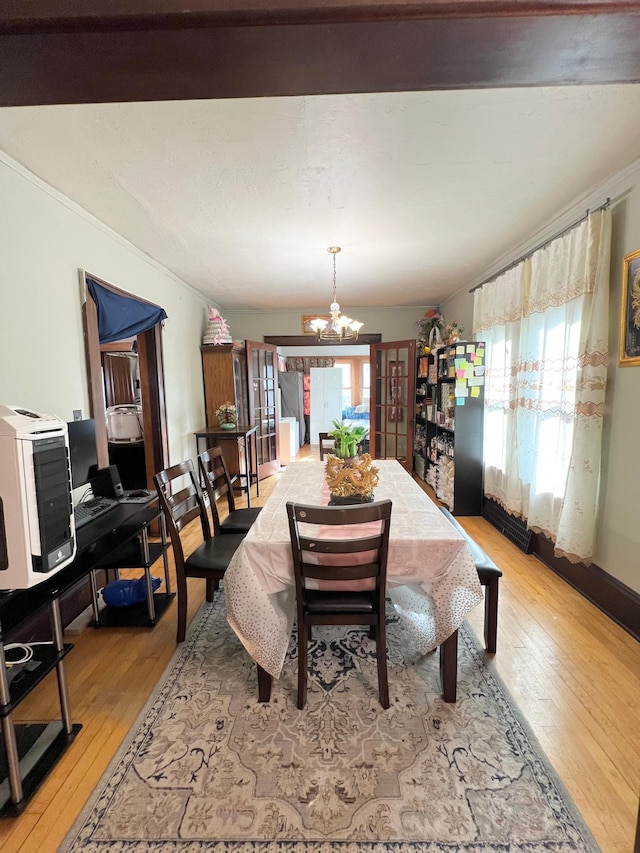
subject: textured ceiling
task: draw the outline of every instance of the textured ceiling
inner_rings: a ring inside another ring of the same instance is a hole
[[[4,108],[0,110],[0,148],[226,309],[319,308],[331,300],[331,258],[325,249],[334,243],[343,249],[337,260],[338,299],[344,307],[436,304],[455,291],[474,284],[495,264],[598,185],[640,157],[640,85],[596,86],[317,96],[278,98]]]

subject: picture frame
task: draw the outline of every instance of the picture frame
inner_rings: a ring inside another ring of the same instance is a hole
[[[333,318],[329,315],[311,314],[313,315],[302,315],[302,333],[305,335],[315,335],[316,333],[311,326],[311,321],[318,319],[329,321]]]
[[[621,310],[620,323],[619,346],[619,366],[625,366],[640,365],[640,249],[639,249],[623,257]]]

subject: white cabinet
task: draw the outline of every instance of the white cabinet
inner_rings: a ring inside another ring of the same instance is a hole
[[[281,465],[285,465],[294,460],[299,450],[299,425],[296,419],[292,417],[280,418],[279,433],[280,461]]]
[[[310,443],[314,444],[318,443],[318,433],[333,430],[333,420],[342,421],[342,370],[338,368],[310,368]]]

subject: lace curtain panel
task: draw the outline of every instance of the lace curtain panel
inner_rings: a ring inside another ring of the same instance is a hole
[[[474,293],[474,336],[487,342],[487,369],[485,391],[485,494],[499,502],[510,513],[526,519],[529,527],[548,536],[555,543],[555,555],[590,564],[595,546],[595,527],[600,477],[601,447],[608,355],[608,314],[611,214],[609,209],[594,212],[584,221]]]

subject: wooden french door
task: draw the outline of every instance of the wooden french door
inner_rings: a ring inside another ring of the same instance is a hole
[[[277,395],[277,372],[278,354],[276,345],[246,341],[248,394],[250,422],[258,426],[257,437],[258,476],[261,480],[279,471],[280,467],[278,436]]]
[[[413,441],[414,435],[415,399],[416,340],[373,344],[370,349],[371,401],[370,453],[373,457],[379,459],[396,458],[410,474],[413,466]]]

